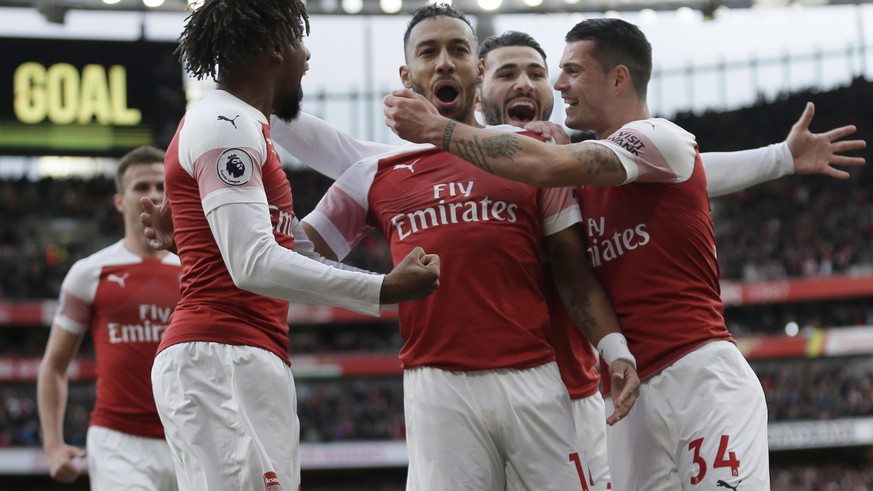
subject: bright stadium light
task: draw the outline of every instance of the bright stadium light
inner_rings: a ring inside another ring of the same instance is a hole
[[[478,0],[478,4],[480,8],[486,11],[491,11],[495,10],[499,8],[503,0]]]
[[[205,0],[187,0],[187,4],[189,9],[193,11],[199,9],[203,4]]]
[[[543,2],[543,0],[523,0],[523,2],[526,6],[531,7],[536,7],[540,6]]]
[[[427,0],[426,4],[431,5],[439,3],[442,3],[450,5],[454,4],[452,0]]]
[[[685,6],[677,8],[676,12],[678,20],[683,23],[691,23],[697,20],[697,14],[692,8]]]
[[[565,3],[570,5],[574,5],[579,3],[580,0],[564,0]]]
[[[102,0],[104,4],[110,5],[114,5],[119,3],[121,1],[119,0]]]
[[[156,8],[161,6],[164,2],[164,0],[143,0],[143,4],[147,7],[152,8]]]
[[[641,10],[639,14],[640,18],[640,23],[646,25],[653,25],[657,23],[658,19],[658,15],[656,11],[650,8],[646,8]]]
[[[363,7],[363,0],[342,0],[341,4],[343,11],[347,14],[357,14],[361,12]]]
[[[380,7],[383,12],[387,14],[394,14],[400,11],[402,7],[402,0],[380,0]]]

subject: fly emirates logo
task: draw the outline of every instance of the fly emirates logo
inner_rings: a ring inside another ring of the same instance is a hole
[[[141,304],[139,307],[139,322],[135,324],[108,323],[109,342],[113,344],[122,343],[131,343],[146,342],[155,343],[159,341],[163,333],[166,329],[169,318],[172,311],[172,307],[164,307],[156,305]]]
[[[589,246],[587,250],[592,266],[597,267],[621,256],[630,251],[646,245],[650,242],[650,236],[644,223],[621,231],[617,230],[610,235],[605,235],[605,220],[603,216],[598,219],[588,218],[588,226]]]
[[[403,240],[413,234],[434,227],[451,224],[479,222],[486,221],[497,221],[513,223],[517,221],[518,204],[497,200],[492,200],[487,196],[478,200],[470,199],[473,190],[474,182],[470,181],[465,183],[461,182],[438,183],[433,185],[433,198],[437,203],[433,206],[411,212],[394,215],[390,220],[396,230],[399,240]]]

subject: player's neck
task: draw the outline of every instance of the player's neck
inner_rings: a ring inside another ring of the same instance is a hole
[[[124,234],[123,245],[132,253],[142,258],[149,258],[160,259],[167,255],[168,251],[158,251],[152,248],[148,243],[142,230]]]

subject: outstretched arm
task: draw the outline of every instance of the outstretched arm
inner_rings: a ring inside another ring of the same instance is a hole
[[[857,128],[853,125],[849,125],[835,128],[823,133],[813,133],[808,129],[814,115],[814,103],[808,102],[805,109],[800,118],[792,127],[786,141],[794,160],[795,174],[822,174],[840,179],[847,179],[851,176],[846,171],[834,168],[833,165],[854,166],[864,165],[865,161],[863,157],[851,157],[840,154],[848,151],[865,149],[867,143],[863,140],[843,140],[841,139],[855,133]]]
[[[707,177],[708,189],[711,198],[735,192],[766,181],[776,179],[788,174],[822,174],[840,179],[846,179],[850,176],[848,172],[834,167],[834,165],[854,167],[864,165],[865,161],[864,157],[850,157],[843,153],[866,148],[865,140],[842,140],[856,131],[855,125],[844,126],[821,133],[813,133],[808,129],[814,115],[814,105],[809,101],[804,111],[792,127],[785,142],[755,149],[735,152],[709,152],[700,154]]]
[[[597,347],[603,361],[608,367],[613,389],[614,413],[607,418],[608,425],[613,425],[627,415],[639,395],[640,380],[636,371],[636,362],[629,350],[610,300],[591,268],[583,240],[583,233],[576,225],[544,238],[546,255],[561,298],[572,320],[590,342]]]
[[[307,113],[301,113],[297,119],[291,122],[285,122],[275,116],[271,118],[271,135],[273,142],[283,147],[307,166],[328,177],[335,180],[351,165],[364,158],[391,150],[397,147],[391,145],[357,139],[343,132],[325,121]]]
[[[495,175],[541,187],[554,187],[586,184],[605,185],[617,185],[627,181],[627,172],[616,154],[604,146],[586,142],[567,145],[550,145],[523,135],[479,129],[450,120],[440,115],[432,104],[423,97],[408,89],[393,92],[385,98],[385,115],[388,126],[403,139],[418,143],[430,143],[442,148]]]

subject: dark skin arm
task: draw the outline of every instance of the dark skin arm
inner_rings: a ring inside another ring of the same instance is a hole
[[[596,346],[602,338],[608,334],[621,331],[619,323],[608,296],[591,268],[585,247],[583,232],[578,224],[546,238],[544,243],[547,260],[552,272],[558,291],[570,317],[590,342]],[[608,425],[613,425],[628,414],[639,395],[640,380],[634,367],[630,361],[620,358],[613,361],[609,366],[612,388],[614,412],[607,419]]]

